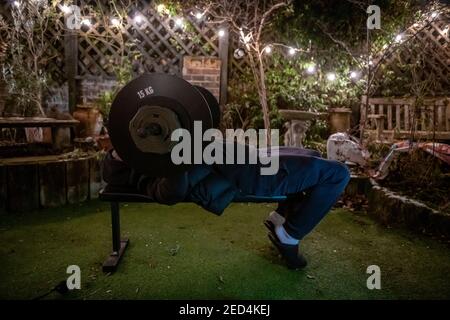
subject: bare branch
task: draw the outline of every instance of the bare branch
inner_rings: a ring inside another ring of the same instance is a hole
[[[335,38],[331,33],[326,30],[322,23],[317,23],[318,26],[324,34],[328,36],[333,42],[341,46],[352,59],[357,63],[360,68],[363,68],[362,64],[360,62],[355,56],[351,49],[349,48],[348,44],[343,41],[340,40]]]
[[[264,28],[266,21],[271,14],[277,10],[281,8],[286,7],[290,4],[290,1],[286,1],[288,2],[281,2],[274,5],[263,14],[261,20],[260,19],[258,30],[256,34],[256,38],[255,41],[258,42],[259,42],[263,28]]]

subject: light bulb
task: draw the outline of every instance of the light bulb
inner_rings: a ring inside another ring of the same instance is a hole
[[[137,23],[141,23],[143,21],[143,17],[141,15],[137,15],[134,17],[134,21]]]
[[[183,27],[183,25],[184,23],[182,18],[178,18],[175,20],[175,24],[179,27]]]
[[[328,76],[326,76],[329,81],[334,81],[336,78],[336,74],[331,72],[326,75]]]
[[[314,64],[311,64],[313,65],[310,65],[307,67],[307,71],[309,74],[313,74],[315,72],[316,68]]]
[[[225,35],[225,31],[222,29],[218,31],[218,35],[219,37],[223,37]]]
[[[111,21],[112,25],[115,26],[119,26],[120,24],[120,23],[119,19],[115,18],[112,18]]]
[[[164,12],[166,8],[164,4],[159,4],[157,7],[157,11],[158,13],[162,13]]]
[[[350,74],[350,78],[352,79],[356,79],[358,75],[356,71],[352,71]]]
[[[290,48],[289,50],[289,54],[292,55],[293,55],[297,52],[296,51],[294,48]]]
[[[264,49],[265,53],[270,54],[272,52],[272,48],[269,46],[268,46]]]
[[[87,26],[91,26],[92,24],[90,20],[88,19],[83,19],[81,22],[81,24]]]
[[[197,20],[201,20],[203,18],[203,14],[201,12],[197,12],[195,15],[195,16]]]
[[[402,40],[402,34],[401,36],[400,34],[395,37],[395,42],[400,43]]]
[[[68,6],[64,4],[62,6],[61,4],[61,8],[60,6],[62,12],[67,14],[70,13],[71,13],[71,8]],[[16,2],[18,2],[17,0]]]

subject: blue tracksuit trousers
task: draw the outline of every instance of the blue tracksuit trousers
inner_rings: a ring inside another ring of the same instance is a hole
[[[349,171],[346,165],[339,162],[321,158],[318,152],[305,149],[285,147],[280,147],[279,154],[279,172],[274,175],[261,175],[258,166],[220,166],[216,168],[237,186],[243,194],[259,196],[288,196],[287,200],[279,204],[276,211],[287,219],[283,227],[291,236],[297,239],[301,239],[309,233],[325,216],[343,192],[350,179]]]

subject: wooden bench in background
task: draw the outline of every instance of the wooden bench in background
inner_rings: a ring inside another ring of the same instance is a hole
[[[366,124],[366,131],[369,135],[379,141],[391,142],[395,140],[409,138],[414,131],[414,138],[423,139],[450,140],[450,97],[436,97],[423,99],[423,103],[419,103],[413,98],[369,98],[367,111],[366,108],[366,98],[364,95],[361,102],[361,122]]]

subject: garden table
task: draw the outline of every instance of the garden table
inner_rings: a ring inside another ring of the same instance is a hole
[[[51,118],[35,117],[0,117],[0,128],[22,128],[45,127],[50,127],[52,130],[52,144],[55,149],[59,149],[58,129],[63,128],[70,128],[74,127],[79,124],[79,120],[60,120]],[[72,141],[72,133],[69,141]]]

